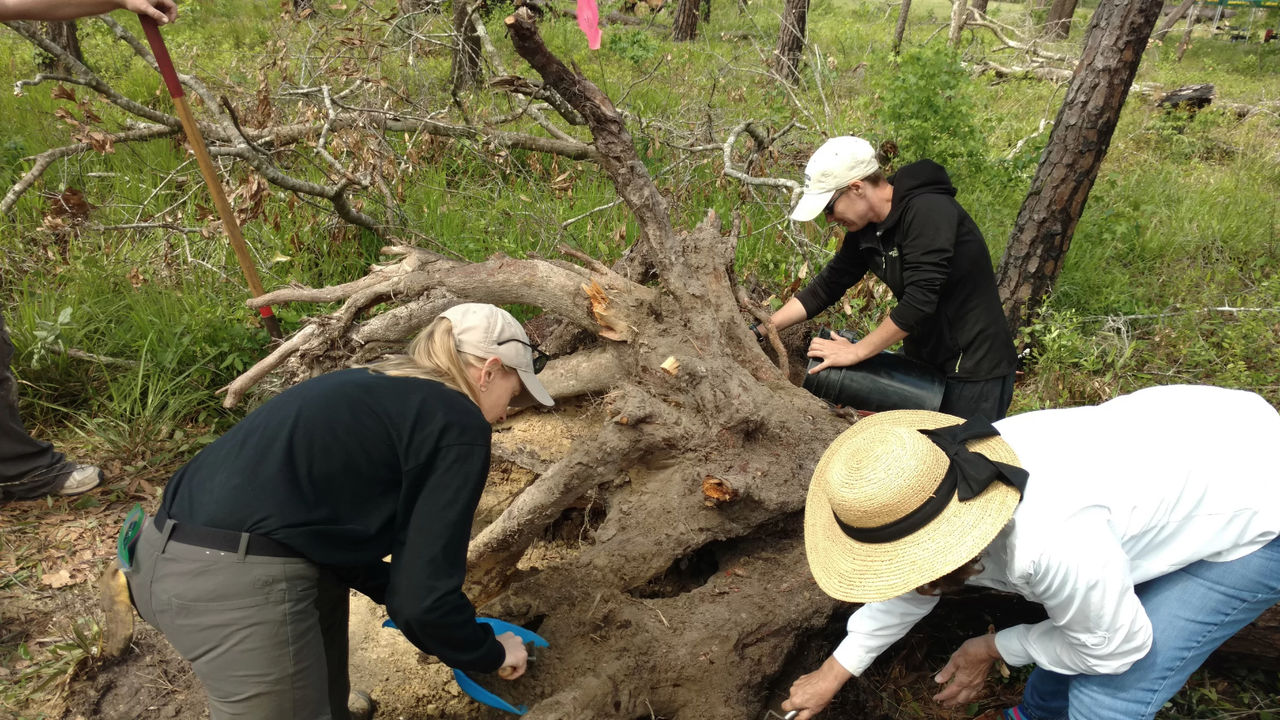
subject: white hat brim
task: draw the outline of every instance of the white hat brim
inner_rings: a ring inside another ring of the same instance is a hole
[[[805,192],[789,216],[793,220],[803,222],[813,220],[820,214],[836,191],[832,190],[825,192],[813,193]]]
[[[518,368],[516,370],[521,380],[524,390],[522,395],[526,394],[543,406],[549,407],[554,406],[554,401],[548,392],[532,371]]]

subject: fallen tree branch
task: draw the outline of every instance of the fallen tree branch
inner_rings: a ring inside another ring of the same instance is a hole
[[[984,13],[971,7],[969,7],[967,25],[986,29],[992,33],[998,41],[1009,48],[1021,51],[1032,57],[1075,65],[1079,59],[1072,56],[1041,49],[1035,41],[1027,42],[1019,42],[1008,37],[1002,30],[1000,26]]]
[[[754,126],[750,120],[733,127],[722,147],[724,168],[724,174],[747,184],[773,187],[786,188],[790,190],[790,203],[794,205],[803,189],[801,184],[793,180],[785,178],[765,178],[752,176],[738,170],[733,166],[732,155],[732,149],[737,140],[744,131],[750,132]],[[755,134],[751,134],[759,148],[764,144]]]
[[[545,85],[562,97],[588,123],[598,155],[596,161],[611,177],[619,193],[635,215],[640,228],[640,238],[631,248],[632,254],[643,257],[672,233],[667,203],[653,182],[644,164],[636,153],[632,139],[621,116],[607,96],[585,77],[570,69],[547,49],[539,33],[533,13],[526,7],[521,7],[505,19],[516,51],[542,76]]]
[[[44,37],[25,22],[10,21],[3,23],[30,42],[51,55],[64,67],[71,70],[76,83],[93,89],[113,104],[130,113],[177,130],[181,128],[181,122],[177,117],[154,110],[122,95],[116,91],[63,48]]]
[[[91,143],[84,142],[47,150],[33,157],[34,164],[6,193],[0,204],[0,214],[8,214],[20,198],[43,174],[51,164],[57,160],[90,151],[94,148]],[[142,141],[175,135],[180,129],[166,126],[151,125],[107,136],[106,140],[111,144]]]

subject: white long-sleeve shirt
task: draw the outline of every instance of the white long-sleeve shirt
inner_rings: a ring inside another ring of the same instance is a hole
[[[1010,522],[983,553],[983,570],[967,583],[1017,593],[1046,607],[1048,621],[1005,628],[996,634],[996,647],[1008,665],[1032,664],[1063,674],[1114,674],[1123,672],[1149,651],[1153,630],[1133,586],[1200,561],[1229,561],[1249,554],[1280,534],[1280,414],[1257,394],[1203,386],[1168,386],[1145,389],[1096,406],[1029,412],[994,423],[1030,474],[1026,491]],[[862,606],[849,618],[847,636],[833,653],[838,663],[857,676],[936,605],[939,598],[911,592],[889,600]]]

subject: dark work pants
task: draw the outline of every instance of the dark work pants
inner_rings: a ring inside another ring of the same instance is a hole
[[[2,316],[0,316],[0,501],[40,497],[57,489],[72,468],[61,453],[56,452],[50,443],[36,440],[28,434],[19,415],[16,381],[10,371],[10,364],[14,351]]]
[[[981,417],[991,422],[1005,418],[1012,399],[1015,373],[1003,377],[979,381],[947,380],[939,411],[945,413],[960,417],[966,420]]]
[[[148,516],[138,540],[131,569],[126,574],[135,605],[142,618],[162,632],[180,655],[189,661],[208,694],[211,720],[348,720],[348,589],[307,559],[253,556],[207,549],[168,539],[175,522],[169,522],[162,533]]]

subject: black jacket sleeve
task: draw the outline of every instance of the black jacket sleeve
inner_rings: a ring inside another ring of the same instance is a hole
[[[392,557],[390,582],[387,594],[387,610],[393,621],[414,645],[454,668],[489,673],[501,667],[506,653],[489,626],[476,623],[474,607],[462,591],[470,529],[489,467],[489,445],[485,444],[441,445],[430,462],[406,471],[404,487],[421,489],[415,498],[402,498],[409,506],[402,505]]]
[[[841,247],[832,259],[805,288],[798,292],[795,297],[799,300],[805,309],[807,318],[812,318],[839,300],[849,288],[861,280],[868,270],[867,264],[859,249],[859,243],[853,233],[847,233]]]
[[[903,292],[889,315],[896,325],[910,335],[919,332],[935,314],[942,291],[950,270],[955,247],[959,216],[958,207],[952,198],[939,194],[925,194],[912,199],[910,207],[905,209],[898,232],[902,266]]]

